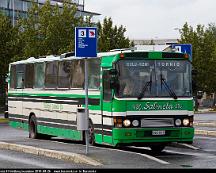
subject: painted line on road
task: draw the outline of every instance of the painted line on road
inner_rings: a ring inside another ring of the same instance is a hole
[[[192,152],[194,153],[190,152],[181,152],[169,150],[165,149],[167,150],[164,150],[164,152],[169,153],[183,155],[195,156],[199,157],[203,157],[204,155],[209,158],[215,158],[216,156],[214,154],[202,153],[196,153]]]
[[[128,151],[117,149],[105,148],[112,151],[117,151],[127,153],[139,155],[149,159],[157,162],[163,164],[170,164],[170,163],[163,160],[157,158],[150,155],[145,154],[136,152]],[[92,146],[90,147],[98,148],[102,149],[103,148]]]
[[[177,143],[177,145],[181,145],[194,150],[199,150],[200,148],[194,146],[189,144],[183,143]]]

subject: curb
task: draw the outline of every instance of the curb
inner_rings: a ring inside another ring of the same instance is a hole
[[[212,131],[202,130],[195,130],[195,134],[198,135],[212,136],[215,136],[216,138],[216,131]]]
[[[0,123],[8,123],[10,121],[8,119],[4,118],[0,118]]]
[[[205,127],[216,127],[216,122],[202,122],[204,123],[200,122],[194,122],[194,126]]]
[[[203,114],[212,113],[216,113],[216,111],[210,111],[212,110],[208,111],[196,111],[193,113],[198,114]]]
[[[71,161],[75,163],[92,165],[93,166],[101,166],[103,165],[99,162],[88,157],[84,155],[74,153],[64,152],[57,151],[53,150],[38,148],[30,146],[21,145],[17,144],[12,144],[4,142],[0,142],[0,149],[5,149],[10,150],[27,153],[36,155],[40,156],[44,156],[57,159],[68,161]]]

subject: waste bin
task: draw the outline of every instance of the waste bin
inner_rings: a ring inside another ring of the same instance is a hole
[[[88,118],[85,112],[85,108],[78,108],[77,111],[77,130],[88,130]]]

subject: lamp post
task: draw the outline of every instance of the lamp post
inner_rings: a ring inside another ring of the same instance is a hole
[[[15,13],[14,4],[14,0],[12,0],[12,24],[14,28],[15,22]]]
[[[181,29],[177,27],[175,27],[174,30],[179,32],[180,35],[182,29]]]

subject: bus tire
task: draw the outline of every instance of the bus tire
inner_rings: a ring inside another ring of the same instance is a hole
[[[89,142],[91,145],[95,145],[95,141],[94,130],[93,124],[91,120],[89,120]]]
[[[29,124],[29,138],[36,139],[38,139],[39,135],[37,131],[36,117],[33,115],[30,117]]]
[[[152,151],[152,153],[156,154],[160,154],[165,147],[165,145],[161,144],[163,145],[154,145],[150,146],[150,147]]]

